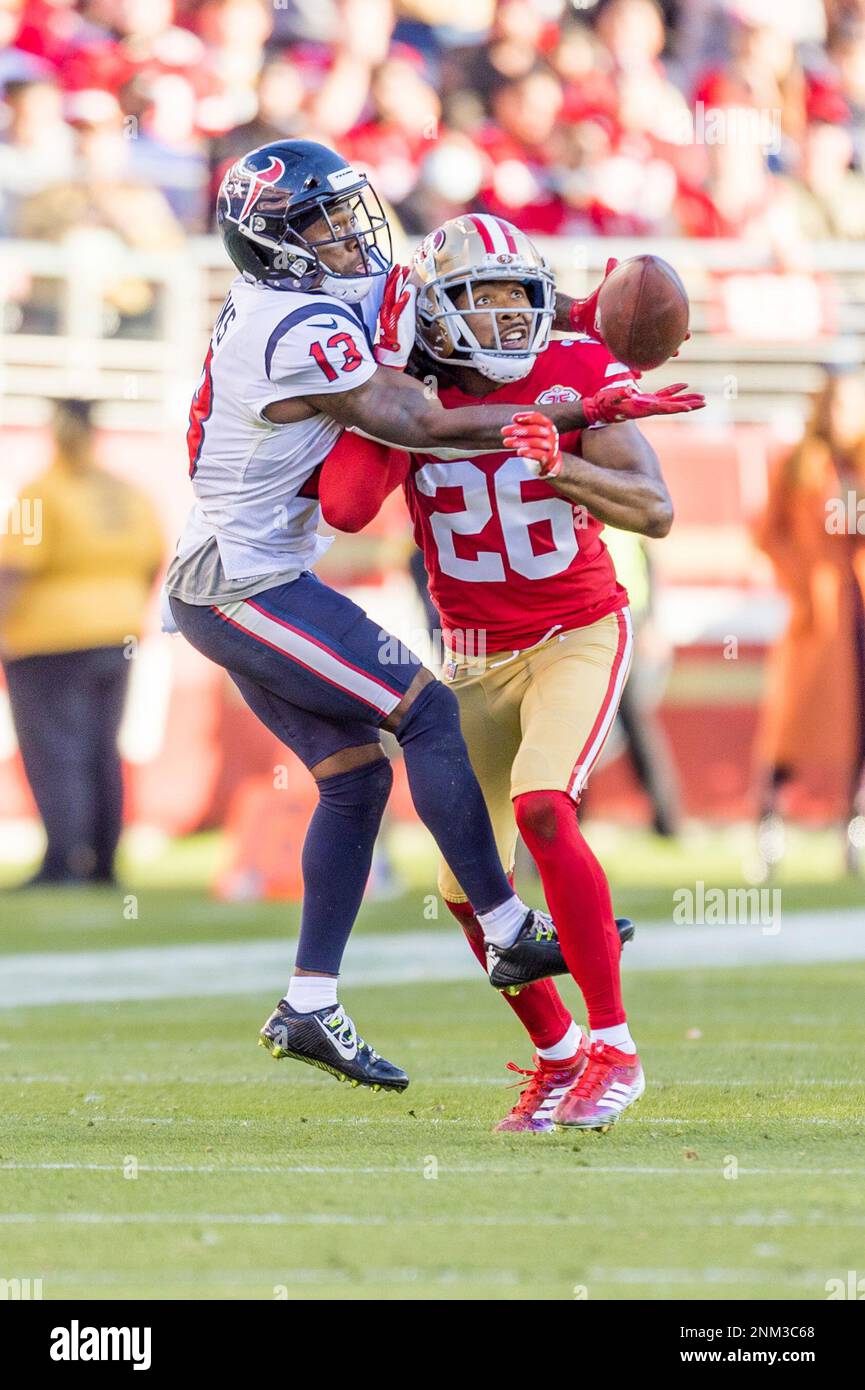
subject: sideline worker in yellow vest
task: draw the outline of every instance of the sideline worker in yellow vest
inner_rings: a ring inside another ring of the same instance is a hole
[[[113,881],[114,857],[122,826],[122,779],[117,740],[129,673],[130,642],[140,634],[151,587],[162,562],[163,544],[154,509],[145,494],[101,468],[96,461],[90,408],[87,402],[68,400],[58,404],[53,421],[54,461],[20,493],[8,517],[0,521],[0,646],[14,723],[28,779],[45,826],[48,842],[44,859],[32,885]]]

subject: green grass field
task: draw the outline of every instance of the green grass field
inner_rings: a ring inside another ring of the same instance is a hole
[[[865,1269],[865,1063],[864,964],[636,973],[626,980],[627,1000],[646,1067],[648,1090],[638,1107],[607,1135],[497,1136],[489,1131],[515,1098],[504,1065],[510,1057],[526,1066],[530,1052],[508,1009],[483,982],[354,987],[344,997],[362,1032],[413,1076],[404,1097],[361,1093],[290,1061],[275,1062],[255,1046],[256,1032],[279,992],[214,998],[0,1009],[0,1278],[42,1278],[44,1298],[419,1299],[825,1299],[827,1280]],[[207,902],[190,873],[167,888],[153,874],[139,873],[140,918],[126,923],[113,893],[4,895],[0,903],[0,947],[7,955],[266,937],[284,932],[294,915],[279,907],[231,907]],[[360,930],[397,931],[418,909],[416,895],[364,909]],[[663,881],[655,861],[656,878],[643,888],[667,903],[682,862]],[[836,893],[826,875],[821,904],[845,903],[858,887],[844,880]],[[632,845],[633,877],[649,856]],[[702,872],[723,882],[717,862]]]

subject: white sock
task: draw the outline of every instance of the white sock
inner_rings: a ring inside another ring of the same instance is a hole
[[[512,897],[498,907],[484,914],[476,914],[483,928],[485,939],[495,945],[504,948],[512,945],[516,938],[530,909],[515,893]]]
[[[638,1052],[626,1022],[617,1026],[590,1031],[590,1042],[600,1041],[613,1047],[622,1052],[633,1055]]]
[[[309,1013],[330,1006],[337,1006],[337,977],[310,975],[295,975],[291,977],[285,999],[294,1010],[304,1013]]]
[[[552,1047],[544,1048],[536,1047],[536,1052],[540,1058],[550,1061],[558,1061],[571,1058],[578,1052],[583,1037],[581,1029],[573,1019],[568,1029],[560,1041]]]

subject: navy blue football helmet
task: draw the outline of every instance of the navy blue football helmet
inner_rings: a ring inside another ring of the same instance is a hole
[[[242,156],[225,174],[218,197],[217,224],[229,256],[245,278],[276,288],[306,291],[318,289],[352,303],[361,300],[372,286],[373,277],[387,273],[391,258],[391,241],[386,215],[366,176],[357,172],[344,158],[324,145],[306,140],[273,141]],[[343,243],[355,243],[361,263],[348,274],[338,274],[322,260],[321,251]],[[305,234],[321,218],[329,234],[309,241]]]

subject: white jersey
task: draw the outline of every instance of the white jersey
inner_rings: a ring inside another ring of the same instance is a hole
[[[303,488],[332,447],[343,427],[320,412],[300,422],[280,425],[268,421],[262,413],[270,403],[286,398],[351,390],[367,381],[376,369],[372,346],[385,277],[379,276],[363,302],[348,305],[325,294],[275,290],[235,278],[215,325],[200,382],[193,400],[187,437],[195,502],[177,548],[181,558],[215,538],[224,572],[229,581],[311,567],[331,542],[316,533],[320,515],[317,497]]]

